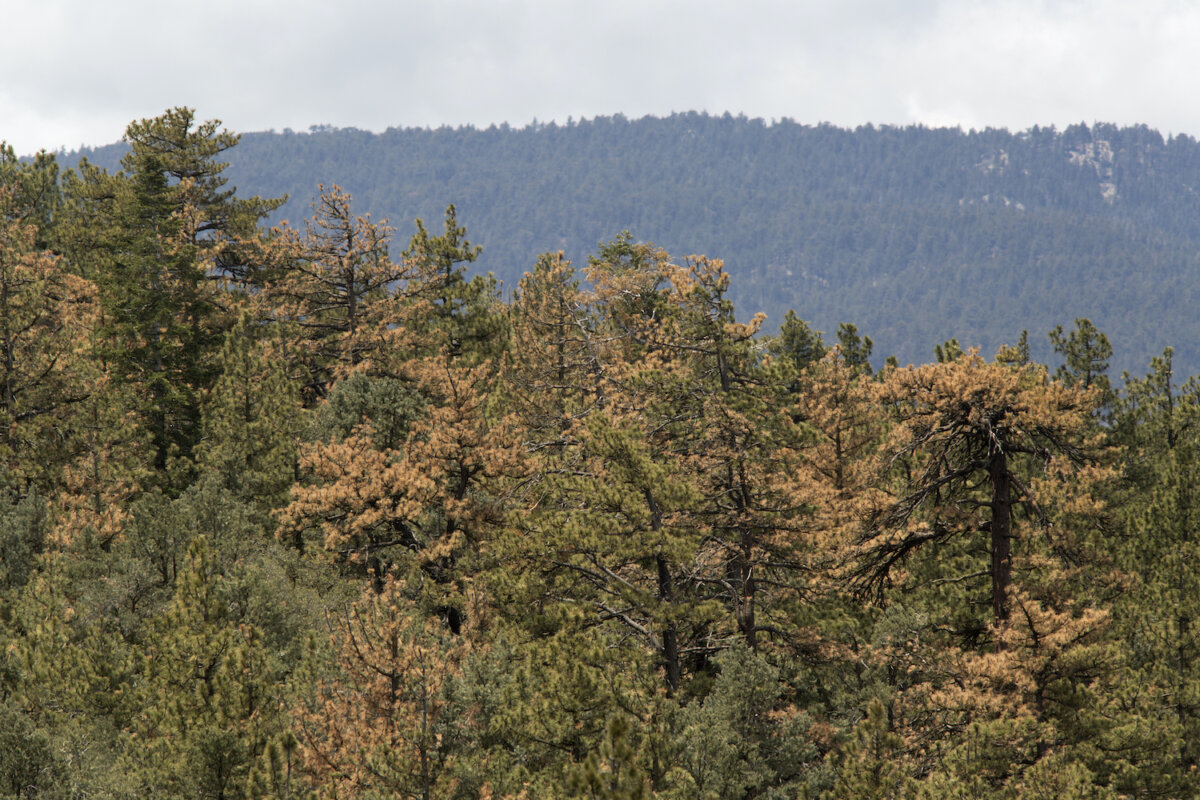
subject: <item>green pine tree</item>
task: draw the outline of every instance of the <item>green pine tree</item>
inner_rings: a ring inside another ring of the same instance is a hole
[[[227,312],[233,300],[218,279],[222,273],[238,273],[248,247],[241,244],[256,237],[258,224],[279,202],[236,199],[221,174],[226,165],[215,158],[236,143],[237,136],[219,128],[217,120],[198,124],[191,109],[174,109],[156,118],[131,123],[125,137],[130,146],[119,173],[110,175],[85,162],[64,181],[66,204],[58,236],[74,270],[97,283],[102,311],[99,354],[116,382],[134,388],[134,412],[151,435],[154,449],[153,465],[161,474],[172,460],[188,457],[201,435],[200,402],[219,374],[214,357],[225,331],[234,321]]]
[[[174,596],[164,613],[150,621],[144,646],[145,662],[138,714],[132,725],[139,744],[128,753],[140,784],[151,794],[218,800],[233,800],[249,796],[249,773],[272,737],[283,730],[278,703],[280,673],[264,645],[263,634],[251,620],[239,619],[232,582],[225,577],[205,538],[199,536],[188,548],[186,563],[177,581]]]
[[[284,361],[271,341],[257,338],[249,313],[245,313],[228,333],[218,363],[222,371],[202,409],[204,437],[195,450],[199,467],[220,475],[224,485],[245,501],[256,505],[263,514],[286,503],[288,491],[297,478],[298,441],[303,422],[299,388],[285,373]]]

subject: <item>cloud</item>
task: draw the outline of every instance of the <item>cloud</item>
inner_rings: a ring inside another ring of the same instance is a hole
[[[1175,132],[1200,133],[1200,110],[1193,109],[1189,82],[1199,66],[1200,7],[1174,0],[954,0],[747,0],[741,4],[711,0],[442,0],[437,3],[346,0],[338,4],[308,0],[216,0],[194,5],[170,0],[42,0],[38,3],[2,0],[11,37],[0,53],[0,71],[12,77],[0,92],[0,134],[22,151],[115,141],[128,121],[189,104],[204,118],[218,117],[236,131],[329,124],[380,130],[392,126],[484,125],[624,113],[629,116],[699,110],[847,125],[874,123],[1022,127],[1098,120],[1147,124]]]
[[[912,119],[926,121],[946,117],[972,124],[1024,128],[1036,124],[1067,124],[1100,120],[1129,124],[1140,122],[1176,131],[1200,129],[1200,115],[1179,112],[1186,89],[1169,71],[1187,64],[1194,70],[1198,60],[1192,40],[1179,36],[1179,30],[1196,31],[1200,10],[1172,2],[1040,2],[1012,1],[945,4],[937,18],[905,51],[890,80],[907,86],[906,103]]]

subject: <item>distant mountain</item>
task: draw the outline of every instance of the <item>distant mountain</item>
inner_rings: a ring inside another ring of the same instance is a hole
[[[398,250],[412,231],[415,216],[437,227],[446,204],[455,203],[472,240],[485,248],[477,267],[494,273],[510,288],[541,252],[562,249],[581,266],[598,245],[628,228],[636,238],[661,244],[677,257],[697,252],[724,259],[734,279],[733,294],[742,317],[762,309],[777,324],[789,308],[830,335],[845,320],[875,340],[875,355],[895,354],[903,362],[930,361],[934,345],[952,337],[989,355],[1028,328],[1035,357],[1050,360],[1046,331],[1088,316],[1114,343],[1113,371],[1144,372],[1150,357],[1173,345],[1179,371],[1200,372],[1200,316],[1196,313],[1200,269],[1200,144],[1185,135],[1167,139],[1145,126],[1080,125],[1018,132],[866,126],[854,129],[690,113],[630,120],[618,115],[573,123],[489,128],[393,129],[381,134],[323,127],[304,133],[248,133],[230,155],[229,176],[242,195],[291,196],[281,215],[299,222],[322,181],[351,191],[360,210],[398,225]],[[122,151],[116,146],[82,153],[97,163],[114,167]]]

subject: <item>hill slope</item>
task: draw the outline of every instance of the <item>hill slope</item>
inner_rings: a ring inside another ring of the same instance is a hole
[[[776,324],[790,307],[820,330],[834,331],[839,321],[852,321],[876,341],[876,355],[894,353],[903,361],[927,361],[935,344],[952,336],[990,353],[1029,328],[1037,357],[1048,358],[1044,332],[1079,315],[1090,317],[1114,342],[1113,369],[1142,372],[1150,356],[1173,344],[1180,369],[1200,372],[1200,320],[1194,312],[1200,262],[1200,144],[1185,135],[1167,139],[1145,127],[1085,126],[1020,132],[884,127],[841,128],[690,113],[663,118],[601,118],[562,126],[533,124],[524,128],[392,129],[379,135],[351,129],[315,128],[308,133],[250,133],[231,154],[230,177],[242,193],[292,197],[283,215],[295,221],[305,216],[318,183],[337,183],[353,193],[358,209],[397,223],[401,245],[418,216],[436,224],[451,201],[484,253],[478,268],[493,271],[510,287],[542,251],[562,249],[580,264],[597,245],[626,229],[679,255],[701,253],[726,259],[741,315],[763,309]],[[116,165],[119,147],[84,153],[98,163]]]

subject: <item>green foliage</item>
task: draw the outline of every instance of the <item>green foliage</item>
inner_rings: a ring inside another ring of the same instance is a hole
[[[1128,460],[1127,469],[1139,486],[1148,487],[1145,469],[1166,453],[1183,443],[1195,440],[1195,431],[1200,418],[1200,381],[1193,377],[1180,386],[1176,377],[1173,348],[1167,346],[1162,354],[1151,359],[1149,372],[1142,378],[1135,378],[1126,373],[1124,377],[1125,389],[1116,404],[1113,418],[1114,438],[1119,444],[1130,448],[1138,457]]]
[[[835,785],[824,797],[840,800],[882,800],[909,796],[910,785],[904,771],[902,738],[889,730],[887,712],[883,703],[877,698],[871,700],[865,717],[854,729],[852,738],[843,749]]]
[[[821,337],[821,332],[814,330],[792,310],[789,309],[780,327],[778,336],[769,342],[767,349],[772,356],[785,362],[797,373],[824,356],[826,349]]]
[[[31,225],[39,232],[35,243],[36,249],[49,249],[53,221],[62,201],[59,180],[59,166],[54,154],[41,151],[31,159],[18,159],[10,145],[0,141],[0,187],[8,194],[4,206],[4,211],[0,218],[4,223],[15,222]]]
[[[722,800],[746,797],[793,798],[804,784],[804,776],[820,758],[810,734],[811,719],[784,701],[788,688],[781,678],[780,670],[763,657],[739,645],[724,651],[712,661],[718,675],[706,697],[692,701],[679,714],[678,761],[690,778],[689,795],[704,800]]]
[[[113,550],[121,557],[119,568],[129,569],[129,579],[140,583],[134,576],[144,569],[149,571],[141,580],[150,580],[162,587],[173,587],[186,562],[184,556],[195,541],[203,537],[210,544],[206,547],[222,555],[226,564],[237,561],[261,548],[265,535],[250,509],[222,485],[221,475],[209,474],[174,499],[159,491],[145,492],[132,506],[132,513],[122,540]]]
[[[614,645],[619,643],[601,630],[587,630],[553,615],[534,613],[521,622],[539,630],[532,638],[507,630],[495,634],[489,647],[472,652],[464,662],[461,678],[450,685],[454,704],[464,711],[473,709],[474,726],[465,731],[463,757],[456,763],[456,773],[466,786],[487,787],[498,796],[518,795],[523,789],[538,799],[563,796],[570,763],[584,761],[589,751],[598,750],[606,729],[607,718],[614,708],[640,703],[638,693],[628,684],[643,660],[635,654],[636,662],[623,661]]]
[[[1200,539],[1196,535],[1200,512],[1200,497],[1195,496],[1200,477],[1193,444],[1181,444],[1156,463],[1154,489],[1127,522],[1129,532],[1120,549],[1120,561],[1136,576],[1132,589],[1115,604],[1116,623],[1129,647],[1129,658],[1135,681],[1159,688],[1160,693],[1147,694],[1143,702],[1161,748],[1156,760],[1161,765],[1172,762],[1174,775],[1191,779],[1200,760],[1196,744],[1200,731],[1200,673],[1195,668],[1200,651],[1200,641],[1195,624],[1200,584],[1194,565],[1200,554]]]
[[[132,726],[143,746],[129,753],[145,790],[180,797],[213,798],[238,798],[248,796],[248,774],[272,734],[279,732],[279,669],[265,648],[262,634],[251,621],[239,619],[232,584],[222,573],[203,536],[192,541],[171,602],[165,612],[150,622],[145,644],[145,661],[140,711]]]
[[[0,692],[3,708],[16,716],[3,714],[7,733],[17,738],[16,752],[28,755],[39,773],[38,784],[44,790],[57,787],[63,791],[106,796],[125,796],[130,787],[122,772],[115,768],[126,742],[122,730],[136,707],[131,691],[137,675],[136,656],[111,626],[91,615],[95,612],[77,582],[83,570],[59,559],[47,564],[11,602],[0,601],[6,613],[0,631],[8,658]],[[56,791],[44,791],[42,796],[60,796]],[[78,614],[79,608],[87,609],[87,615]]]
[[[239,259],[233,240],[256,233],[258,223],[278,202],[235,199],[221,174],[227,165],[214,159],[238,140],[213,121],[197,124],[192,110],[176,108],[159,117],[130,124],[126,134],[131,149],[122,162],[123,171],[112,176],[86,163],[64,183],[68,202],[59,233],[74,268],[97,284],[103,316],[98,352],[119,383],[135,387],[135,411],[152,436],[155,469],[163,472],[170,461],[188,457],[201,436],[200,401],[220,373],[213,357],[229,323],[215,280],[217,273],[236,270]]]
[[[1020,367],[1031,363],[1031,357],[1027,330],[1023,330],[1015,346],[1003,345],[997,353],[996,360],[1001,363],[1005,363]]]
[[[483,249],[466,240],[466,228],[458,223],[456,207],[452,204],[446,207],[443,232],[433,237],[420,219],[416,220],[417,229],[403,255],[415,265],[415,271],[408,294],[410,299],[427,303],[432,313],[414,328],[434,334],[437,346],[444,347],[454,357],[463,356],[468,364],[475,364],[484,359],[497,357],[502,350],[505,338],[504,315],[498,310],[498,284],[490,274],[467,279],[466,265],[476,261]]]
[[[842,359],[854,369],[870,374],[871,370],[869,359],[873,349],[873,342],[869,337],[861,336],[856,326],[849,323],[840,323],[837,337]]]
[[[1107,337],[1095,327],[1088,318],[1076,318],[1076,328],[1069,333],[1064,333],[1061,324],[1049,333],[1049,337],[1055,353],[1063,357],[1066,362],[1055,372],[1055,378],[1066,385],[1093,388],[1099,393],[1098,413],[1102,416],[1109,415],[1114,397],[1107,372],[1113,349]]]
[[[951,362],[961,357],[964,353],[957,339],[951,339],[940,345],[935,346],[935,355],[937,363],[946,363]]]
[[[630,726],[627,720],[615,715],[609,722],[607,736],[598,751],[590,754],[585,764],[571,775],[568,781],[573,797],[584,797],[590,800],[646,800],[651,796],[648,782],[643,772],[637,767],[635,751],[628,741]]]
[[[3,487],[0,491],[0,598],[9,590],[20,589],[33,576],[38,557],[44,549],[50,537],[50,525],[46,501],[35,492],[22,497],[8,487]]]
[[[22,714],[7,704],[0,704],[0,796],[18,798],[53,798],[62,796],[62,784],[66,782],[61,765],[57,762],[48,736],[42,731],[36,730]]]
[[[692,255],[680,260],[626,232],[601,245],[579,276],[563,253],[541,256],[507,304],[450,205],[440,235],[421,225],[398,263],[387,254],[390,230],[352,212],[344,191],[326,191],[305,237],[256,227],[272,205],[237,199],[217,158],[238,140],[183,108],[130,126],[123,173],[83,166],[63,179],[60,203],[53,158],[23,164],[0,152],[0,794],[41,797],[789,800],[795,798],[1190,797],[1200,770],[1196,382],[1175,380],[1174,350],[1153,361],[1145,378],[1106,388],[1107,339],[1084,317],[1049,343],[1066,362],[1052,380],[1024,336],[990,363],[958,343],[972,332],[936,326],[937,363],[871,373],[872,341],[849,323],[828,350],[819,332],[790,312],[777,337],[760,338],[761,315],[739,322],[732,279],[721,260]],[[850,239],[875,253],[855,267],[805,251],[738,265],[737,276],[790,268],[810,290],[841,268],[860,290],[865,268],[899,246],[906,291],[911,266],[954,253],[968,284],[978,246],[993,278],[1008,263],[1014,211],[967,202],[953,181],[939,213],[882,209],[892,189],[859,195],[836,163],[809,163],[811,173],[836,178],[848,200],[823,203],[819,180],[779,184],[781,209],[801,186],[810,213],[787,223],[822,236],[821,254]],[[1003,182],[1006,191],[1038,192],[1043,177],[1013,170],[978,146],[1012,146],[1010,159],[1052,165],[1066,152],[1096,154],[1093,130],[1030,134],[1052,158],[1040,161],[1004,134],[939,134],[971,177],[971,199]],[[683,117],[753,172],[759,151],[727,133],[754,124]],[[988,320],[1017,330],[1002,288],[989,284]],[[688,214],[713,224],[731,215],[716,191]],[[921,145],[921,135],[864,130],[862,140]],[[1084,209],[1116,224],[1132,210],[1100,200]],[[856,139],[827,126],[803,134],[852,149]],[[946,219],[971,222],[947,252]],[[898,220],[921,217],[927,231],[909,237]]]
[[[303,421],[299,388],[285,373],[283,362],[269,342],[257,338],[249,314],[245,314],[226,336],[219,362],[221,373],[204,405],[202,416],[204,438],[195,449],[199,468],[219,474],[225,486],[247,502],[258,505],[264,512],[282,506],[297,475],[298,440]]]
[[[409,382],[394,378],[378,377],[357,374],[335,384],[326,401],[311,412],[307,438],[317,441],[331,441],[345,439],[362,426],[369,426],[374,445],[381,449],[406,439],[413,423],[419,419],[424,408],[424,400]]]
[[[506,405],[518,416],[529,435],[540,441],[561,446],[571,419],[586,415],[603,401],[601,337],[591,299],[583,290],[573,265],[559,253],[541,255],[533,269],[523,277],[509,310],[510,326],[510,344],[504,355],[503,370]]]
[[[215,340],[210,325],[215,310],[206,296],[193,248],[187,244],[167,177],[153,155],[147,153],[133,166],[137,171],[128,178],[116,179],[85,172],[85,178],[113,184],[116,195],[102,212],[113,233],[107,250],[71,253],[77,264],[95,258],[99,263],[89,272],[98,285],[105,319],[102,357],[111,364],[122,381],[137,386],[139,407],[154,438],[157,468],[165,468],[168,456],[184,451],[198,438],[198,392],[212,380],[212,371],[206,356]]]
[[[140,120],[129,125],[124,138],[131,150],[121,163],[128,175],[139,176],[148,171],[161,174],[174,189],[175,211],[194,219],[188,237],[202,252],[205,267],[216,273],[244,281],[250,278],[257,264],[246,260],[257,252],[255,244],[259,224],[286,201],[286,197],[265,200],[261,197],[239,198],[233,188],[226,188],[229,179],[224,174],[229,163],[216,160],[236,145],[241,137],[222,128],[219,120],[198,121],[192,108],[176,107],[155,118]]]
[[[1055,352],[1063,357],[1066,363],[1058,369],[1056,377],[1069,385],[1077,384],[1087,387],[1098,386],[1106,391],[1110,385],[1105,374],[1113,351],[1107,337],[1095,327],[1089,319],[1076,318],[1076,328],[1067,334],[1060,325],[1050,332],[1049,337]]]

